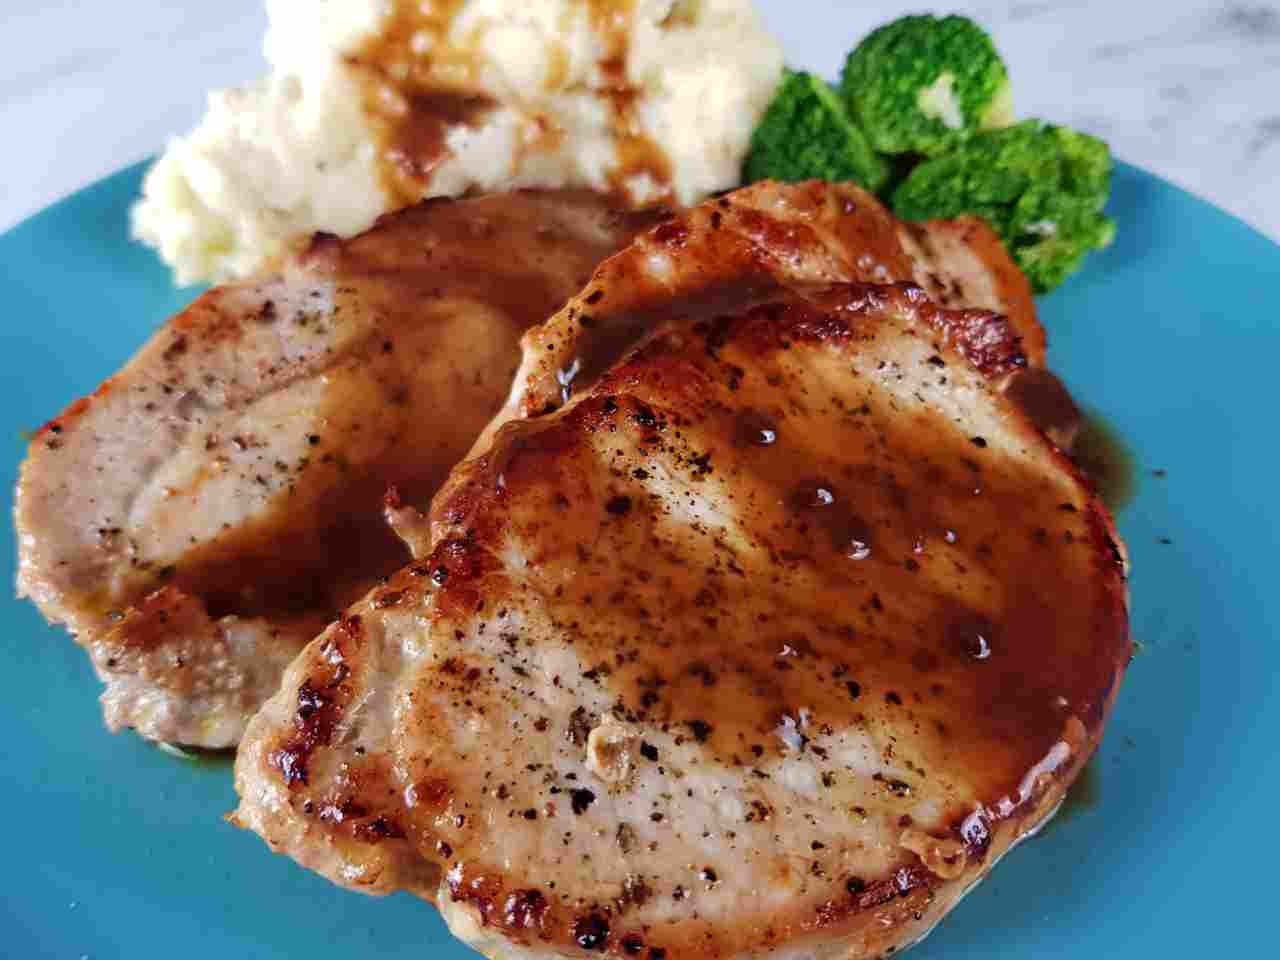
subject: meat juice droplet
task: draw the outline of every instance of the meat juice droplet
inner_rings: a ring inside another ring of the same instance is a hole
[[[990,658],[992,652],[990,644],[986,637],[981,634],[975,634],[969,642],[968,649],[969,655],[975,660],[984,661]]]
[[[805,512],[814,510],[823,512],[834,505],[837,499],[833,487],[825,477],[811,477],[802,480],[794,489],[787,499],[789,507],[796,511]]]
[[[851,559],[860,561],[865,560],[870,558],[873,553],[869,544],[860,540],[855,539],[850,541],[847,550],[847,556]]]
[[[566,368],[561,368],[556,371],[557,380],[561,388],[561,398],[563,403],[567,404],[573,396],[573,382],[582,370],[581,358],[575,357],[571,365]]]
[[[746,411],[739,416],[736,428],[735,443],[741,447],[767,448],[776,445],[779,436],[776,424],[768,417],[754,411]]]

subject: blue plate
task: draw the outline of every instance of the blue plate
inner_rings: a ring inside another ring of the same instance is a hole
[[[1112,207],[1121,227],[1118,243],[1042,304],[1055,366],[1087,406],[1103,415],[1135,454],[1138,490],[1119,522],[1133,554],[1133,626],[1141,647],[1086,790],[1044,834],[1017,850],[912,957],[922,960],[1209,956],[1270,941],[1270,870],[1280,852],[1270,815],[1280,791],[1276,738],[1280,731],[1280,593],[1275,582],[1280,519],[1275,388],[1280,384],[1279,247],[1215,209],[1134,168],[1119,168]],[[0,769],[0,822],[10,825],[0,909],[0,953],[17,958],[255,957],[466,957],[431,908],[405,895],[376,902],[337,890],[221,820],[235,802],[229,769],[174,759],[132,735],[111,736],[102,728],[89,660],[61,631],[47,627],[31,605],[9,601],[0,606],[0,727],[7,743]],[[0,432],[9,451],[0,464],[0,486],[11,487],[24,449],[21,437],[111,373],[189,296],[173,290],[159,262],[127,239],[126,214],[142,173],[134,167],[59,204],[0,238],[0,288],[6,308],[0,335]],[[0,548],[0,578],[13,582],[14,545],[8,528]]]

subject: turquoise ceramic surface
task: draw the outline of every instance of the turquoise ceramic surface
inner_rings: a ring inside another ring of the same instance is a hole
[[[911,957],[996,960],[1202,957],[1271,944],[1271,869],[1280,851],[1272,815],[1279,792],[1280,627],[1277,393],[1280,383],[1280,249],[1219,211],[1133,168],[1120,167],[1112,209],[1121,226],[1118,243],[1042,304],[1054,364],[1087,407],[1102,414],[1134,452],[1139,473],[1136,499],[1118,517],[1133,556],[1133,629],[1144,650],[1133,665],[1093,774],[1090,798],[1012,855]],[[467,958],[430,907],[404,895],[379,902],[341,891],[268,851],[260,840],[221,821],[235,803],[229,768],[196,765],[170,757],[131,734],[112,736],[102,728],[89,659],[60,631],[47,627],[31,605],[3,599],[0,609],[0,726],[5,744],[0,771],[0,823],[6,824],[0,895],[0,955],[16,958],[424,958]],[[0,238],[0,370],[0,485],[11,488],[24,447],[21,437],[111,373],[185,300],[150,253],[128,242],[126,213],[141,178],[135,167],[80,193]],[[15,547],[8,523],[0,549],[0,579],[12,584]],[[1273,955],[1271,945],[1240,956]]]

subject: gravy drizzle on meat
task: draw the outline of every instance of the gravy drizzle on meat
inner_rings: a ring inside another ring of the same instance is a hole
[[[212,748],[234,745],[251,713],[276,686],[286,664],[337,612],[411,557],[381,517],[384,493],[394,485],[405,495],[407,511],[424,506],[502,400],[517,362],[519,335],[579,289],[597,263],[654,220],[653,214],[626,214],[601,197],[580,192],[522,192],[472,200],[430,202],[385,218],[373,230],[349,241],[320,236],[278,277],[214,289],[168,323],[123,371],[47,426],[34,441],[19,484],[16,520],[21,539],[19,588],[87,647],[108,688],[102,701],[110,727],[133,726],[146,736]]]
[[[584,372],[567,397],[562,376],[531,409],[512,404],[432,502],[429,543],[416,562],[370,594],[302,653],[249,729],[237,758],[238,824],[341,885],[377,895],[404,889],[436,903],[453,932],[487,955],[758,958],[773,952],[827,959],[881,957],[922,937],[1008,849],[1049,817],[1098,742],[1129,656],[1124,553],[1108,514],[1069,462],[999,388],[1027,364],[1016,325],[988,309],[942,309],[909,280],[837,279],[880,262],[910,274],[885,213],[852,187],[763,183],[674,216],[603,265],[581,294],[524,340],[527,374],[580,354],[581,331],[636,333],[607,369]]]

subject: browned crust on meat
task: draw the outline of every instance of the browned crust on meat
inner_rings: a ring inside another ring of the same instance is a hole
[[[173,587],[165,587],[147,596],[138,604],[123,613],[119,622],[104,638],[106,645],[124,654],[132,651],[151,652],[167,643],[174,634],[196,635],[209,628],[210,624],[207,613],[199,600]]]
[[[671,316],[673,303],[683,312],[738,312],[789,291],[802,293],[834,283],[925,284],[948,293],[947,307],[990,308],[990,304],[967,302],[948,273],[930,274],[903,249],[904,234],[927,246],[931,229],[959,244],[989,272],[1025,363],[1043,365],[1045,341],[1028,284],[989,227],[974,218],[917,226],[896,220],[874,196],[853,185],[813,181],[788,185],[764,181],[670,217],[601,265],[584,291],[548,322],[526,333],[523,360],[506,407],[472,448],[474,453],[486,448],[497,425],[512,419],[538,416],[556,408],[587,387],[637,339]],[[981,363],[984,350],[1001,348],[1007,333],[994,334],[995,322],[977,312],[950,317],[954,334]],[[999,343],[983,346],[982,336],[993,336]]]
[[[268,756],[268,763],[278,771],[285,784],[291,788],[308,783],[308,766],[311,754],[319,747],[330,746],[337,722],[351,701],[351,669],[347,660],[358,658],[363,642],[363,624],[359,614],[346,615],[327,635],[321,649],[323,668],[308,678],[299,689],[294,717],[295,730]]]
[[[778,917],[761,935],[758,955],[780,948],[801,948],[819,937],[826,941],[860,943],[868,956],[906,944],[926,934],[1018,841],[1034,831],[1055,811],[1099,744],[1129,658],[1126,591],[1127,559],[1112,520],[1100,501],[1089,495],[1081,511],[1087,526],[1106,547],[1095,556],[1098,581],[1111,585],[1102,595],[1118,626],[1109,683],[1086,706],[1084,726],[1068,727],[1063,736],[1075,738],[1071,762],[1036,778],[1029,793],[1011,792],[1013,806],[954,821],[946,839],[965,851],[964,867],[946,878],[919,862],[903,864],[884,877],[849,878],[844,895],[827,898],[793,915]],[[493,550],[501,543],[503,487],[494,480],[501,473],[514,488],[521,485],[520,473],[540,475],[590,433],[621,428],[656,434],[679,423],[680,416],[626,397],[642,381],[660,382],[676,408],[703,401],[680,361],[686,344],[657,332],[562,414],[506,428],[512,436],[537,435],[537,454],[523,463],[519,442],[497,441],[498,459],[483,457],[463,466],[434,505],[434,520],[449,528],[469,531],[466,541],[447,541],[433,563],[460,553],[467,558],[433,599],[437,609],[466,614],[483,596]],[[984,311],[948,311],[934,305],[913,285],[850,284],[752,308],[744,314],[695,323],[692,328],[708,356],[732,342],[766,355],[800,344],[850,346],[887,313],[917,318],[923,335],[934,332],[939,353],[957,352],[993,381],[1025,365],[1019,338],[1004,318]],[[657,933],[627,925],[627,903],[569,912],[539,903],[535,939],[563,954],[602,953],[618,957],[723,956],[695,922],[686,921]],[[450,897],[478,912],[484,926],[519,944],[532,943],[524,913],[498,910],[499,903],[517,901],[524,891],[509,891],[494,864],[467,863],[448,872]],[[1046,445],[1045,454],[1085,489],[1083,477],[1068,457]],[[1036,427],[1020,413],[1011,410],[1030,444],[1040,442]]]
[[[1039,367],[1046,365],[1047,333],[1038,318],[1031,284],[1010,256],[999,236],[986,222],[976,217],[969,216],[950,220],[931,220],[919,225],[903,221],[899,224],[922,248],[936,255],[939,241],[949,241],[968,250],[983,267],[993,287],[995,297],[1021,341],[1023,351],[1031,365]],[[971,306],[991,306],[972,302],[973,291],[966,289],[964,283],[954,276],[933,274],[927,278],[932,281],[931,296],[945,295],[950,306],[954,302]]]
[[[941,347],[954,349],[986,377],[994,379],[1024,367],[1026,363],[1020,339],[1005,317],[985,310],[948,310],[938,307],[913,283],[890,285],[854,284],[833,288],[831,298],[814,294],[813,305],[760,308],[765,330],[778,331],[777,336],[811,339],[816,342],[834,338],[846,339],[856,335],[859,321],[886,311],[918,318],[919,323],[936,334]],[[787,321],[776,323],[778,309],[793,314]]]
[[[607,199],[581,191],[520,193],[424,204],[382,218],[372,230],[348,240],[319,234],[275,276],[209,290],[157,331],[125,368],[37,431],[22,469],[15,514],[20,540],[19,590],[90,649],[108,689],[104,702],[110,726],[132,725],[148,736],[217,748],[230,746],[280,670],[336,613],[409,558],[401,541],[382,523],[376,507],[388,485],[399,482],[413,504],[422,507],[501,402],[517,359],[518,335],[564,303],[605,256],[657,221],[660,213],[616,211]],[[253,622],[256,645],[241,630],[230,644],[222,626]],[[156,492],[150,483],[174,463],[177,481]],[[198,684],[185,679],[202,650],[208,653]],[[299,399],[286,418],[279,411],[281,394]],[[184,668],[162,670],[163,649]],[[151,693],[173,693],[162,710]],[[247,492],[231,507],[233,482]],[[205,699],[178,702],[199,686]]]
[[[714,311],[735,312],[768,300],[789,288],[819,287],[838,282],[909,282],[913,277],[912,264],[897,238],[897,223],[873,196],[854,186],[812,181],[791,186],[765,181],[672,216],[600,266],[584,291],[548,322],[529,331],[524,342],[525,361],[517,375],[511,408],[519,416],[534,416],[561,405],[572,390],[585,388],[635,341],[671,315],[672,305],[684,313]],[[577,362],[581,368],[568,391],[560,382],[562,371]],[[671,266],[671,273],[655,266],[655,255]]]
[[[982,811],[951,823],[947,834],[933,839],[963,854],[963,863],[934,864],[946,877],[917,859],[905,859],[885,875],[842,878],[827,895],[804,901],[760,928],[710,931],[694,917],[653,928],[632,921],[633,900],[567,905],[551,901],[536,887],[541,878],[468,857],[465,841],[450,844],[427,828],[403,826],[403,836],[360,836],[365,858],[416,858],[444,874],[447,897],[468,908],[483,928],[514,943],[569,956],[668,957],[762,956],[773,949],[813,949],[818,956],[872,956],[922,935],[1013,845],[1052,813],[1098,743],[1129,655],[1123,551],[1107,511],[1083,486],[1076,471],[1023,416],[1010,408],[1008,420],[1022,440],[1074,481],[1076,503],[1068,504],[1090,531],[1100,601],[1117,634],[1098,641],[1108,681],[1082,701],[1083,717],[1067,723],[1061,737],[1070,744],[1071,761],[1034,778],[1025,792],[1010,783],[1003,808],[993,794]],[[1018,338],[1006,322],[991,313],[937,309],[914,286],[853,284],[784,295],[737,313],[663,326],[560,411],[503,427],[490,450],[459,468],[432,508],[438,542],[429,559],[400,573],[357,608],[357,615],[383,607],[401,607],[446,624],[471,616],[502,591],[500,561],[508,500],[536,478],[555,477],[558,463],[587,447],[590,437],[601,432],[634,431],[643,445],[680,430],[683,410],[694,409],[713,398],[703,357],[714,365],[730,346],[766,359],[797,348],[856,352],[886,322],[928,342],[943,364],[970,364],[991,380],[1024,364]],[[449,779],[434,774],[414,785],[431,809],[444,809],[453,789]],[[401,824],[401,798],[388,792],[381,806],[360,797],[362,816]],[[323,642],[297,690],[314,689],[331,677]],[[464,686],[474,667],[452,660],[446,670]],[[240,776],[260,776],[252,754],[241,759]],[[299,782],[280,769],[278,773],[293,792]],[[390,892],[393,882],[365,887],[372,892]],[[632,509],[630,503],[606,510],[624,515]],[[662,407],[650,398],[660,390]],[[342,722],[340,712],[325,723]]]
[[[950,221],[930,221],[928,226],[934,230],[955,232],[963,243],[971,247],[992,273],[1000,299],[1009,305],[1006,314],[1022,341],[1023,349],[1036,365],[1043,365],[1047,346],[1045,328],[1038,321],[1032,288],[1029,280],[1012,259],[996,231],[984,221],[975,217],[963,217]]]

